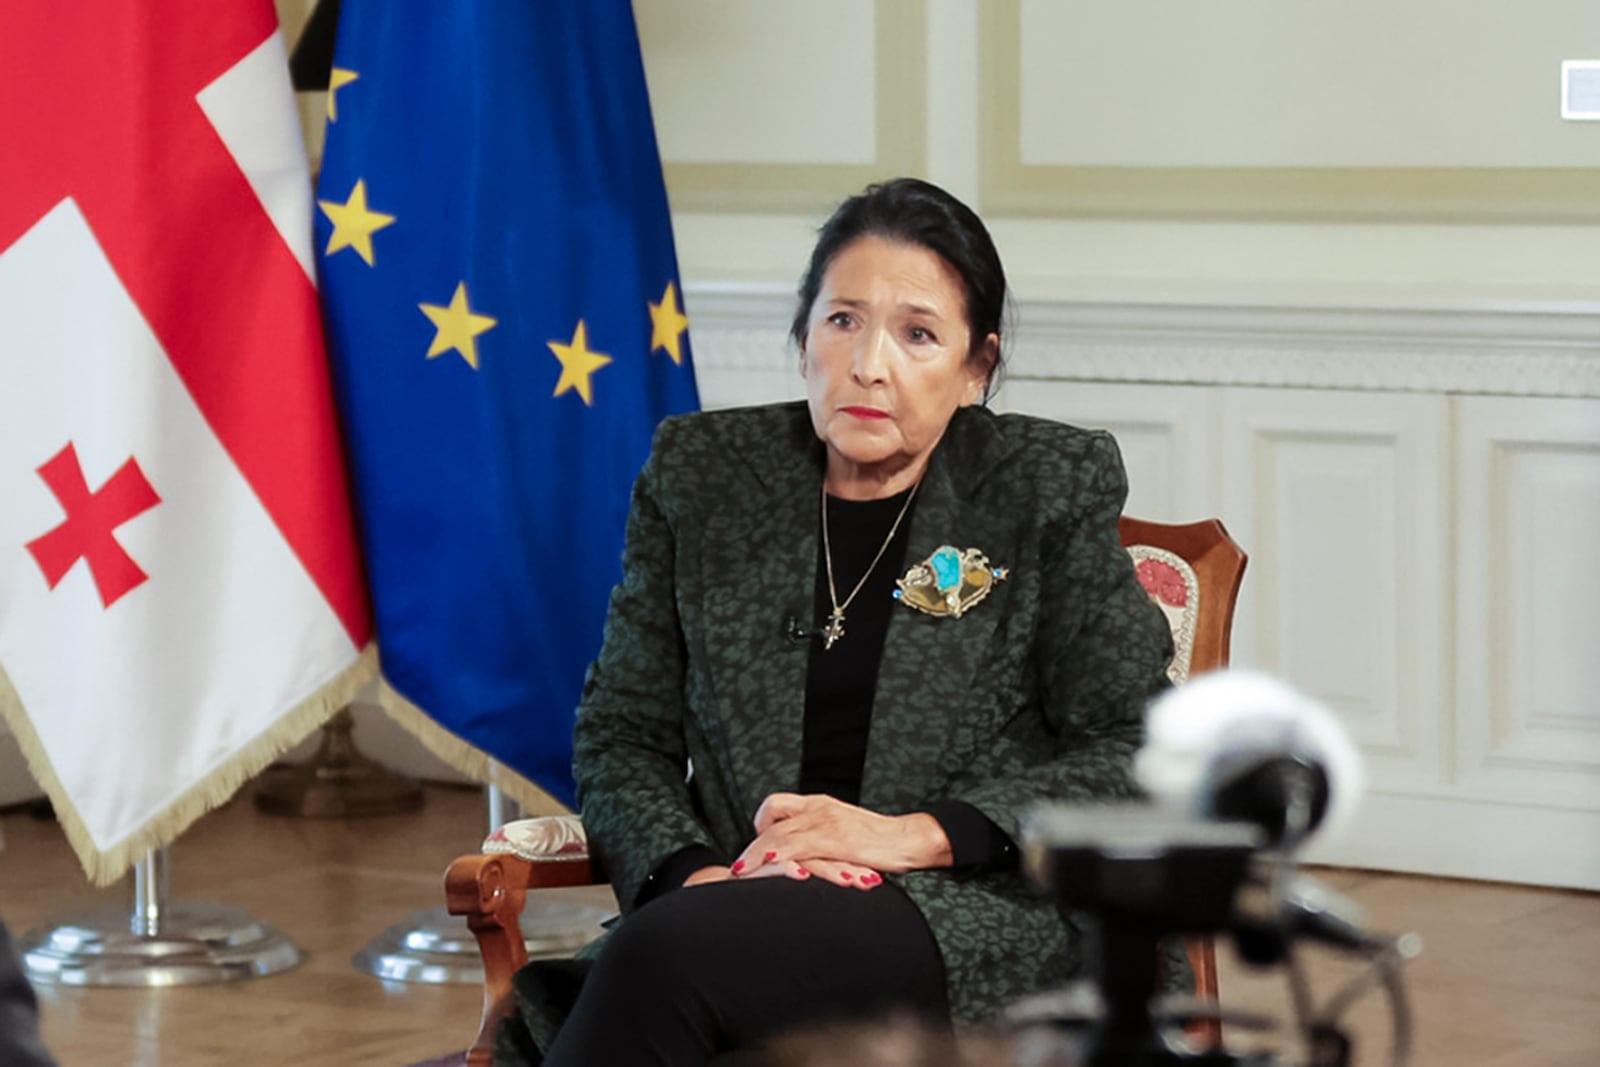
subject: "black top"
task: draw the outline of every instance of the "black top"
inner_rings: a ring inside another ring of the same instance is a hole
[[[864,582],[844,612],[844,635],[829,648],[821,634],[832,613],[820,513],[815,586],[813,639],[808,661],[799,793],[826,793],[853,805],[859,803],[861,779],[879,668],[892,610],[897,608],[893,595],[896,578],[903,574],[910,524],[909,511],[886,548],[882,548],[911,491],[885,499],[855,501],[829,496],[826,509],[836,596],[842,605],[859,582]],[[871,567],[881,547],[884,555]]]
[[[803,629],[811,639],[806,686],[799,793],[824,793],[858,805],[873,704],[885,640],[893,612],[909,610],[894,599],[895,580],[904,574],[914,500],[875,567],[871,563],[890,534],[911,490],[887,498],[854,502],[829,495],[827,505],[828,534],[837,599],[842,605],[865,574],[865,581],[844,612],[844,634],[828,649],[822,635],[832,613],[822,535],[820,506],[813,625]],[[972,876],[1015,867],[1019,852],[1010,837],[975,807],[962,801],[938,801],[924,809],[938,820],[950,842],[957,876]],[[644,881],[637,898],[637,905],[674,888],[700,867],[729,862],[733,857],[718,857],[712,850],[696,844],[672,854]]]

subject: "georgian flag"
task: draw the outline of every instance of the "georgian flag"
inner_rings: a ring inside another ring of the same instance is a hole
[[[16,7],[0,37],[0,511],[0,714],[4,714],[92,879],[106,884],[150,847],[170,840],[344,703],[363,675],[370,628],[310,264],[310,187],[277,20],[270,0],[109,0]]]

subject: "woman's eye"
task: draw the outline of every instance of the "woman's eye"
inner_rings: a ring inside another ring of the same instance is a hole
[[[915,325],[908,328],[907,335],[912,342],[921,344],[935,341],[936,339],[932,333],[923,326]]]
[[[851,323],[850,313],[842,311],[837,311],[830,315],[827,321],[832,325],[838,328],[847,328]]]

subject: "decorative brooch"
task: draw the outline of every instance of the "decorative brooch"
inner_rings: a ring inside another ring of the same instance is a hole
[[[985,598],[996,584],[1008,578],[1009,568],[992,567],[985,554],[977,548],[968,548],[963,552],[947,544],[935,550],[930,557],[911,566],[904,577],[896,580],[895,598],[915,609],[934,616],[959,617]]]

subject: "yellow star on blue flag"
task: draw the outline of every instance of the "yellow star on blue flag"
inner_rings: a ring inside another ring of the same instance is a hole
[[[456,288],[450,303],[444,306],[423,303],[418,306],[436,328],[436,333],[426,353],[427,358],[432,359],[454,349],[471,368],[477,369],[479,365],[475,338],[498,324],[494,317],[473,312],[469,306],[466,285],[463,280]]]

